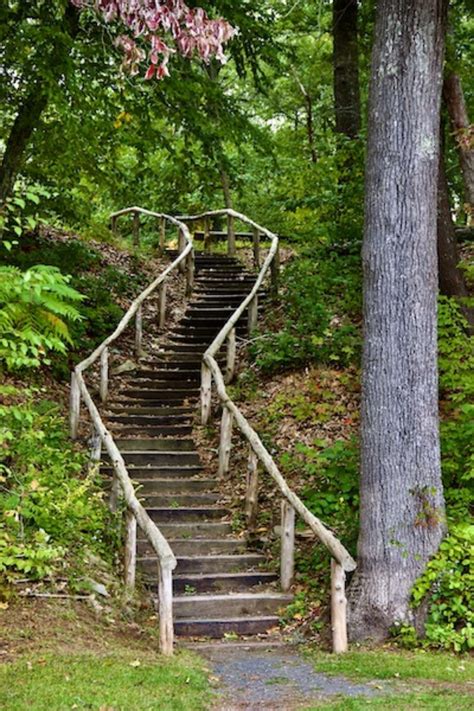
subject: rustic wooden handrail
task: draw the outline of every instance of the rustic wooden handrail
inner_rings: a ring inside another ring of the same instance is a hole
[[[153,212],[135,206],[115,213],[111,217],[112,224],[116,226],[117,218],[130,213],[134,215],[134,241],[138,243],[139,221],[135,218],[141,214],[152,216],[160,220],[161,226],[168,221],[179,229],[181,249],[175,261],[135,299],[113,333],[100,344],[91,355],[76,366],[71,377],[70,419],[71,437],[75,439],[78,433],[81,399],[87,407],[95,432],[95,438],[106,450],[114,470],[112,486],[112,504],[115,509],[118,491],[121,490],[126,507],[125,582],[128,589],[133,589],[135,582],[137,524],[142,530],[157,556],[159,563],[159,595],[160,651],[166,655],[172,655],[174,641],[172,595],[172,572],[178,563],[167,541],[137,498],[124,459],[111,434],[104,424],[83,377],[84,372],[100,358],[100,395],[102,403],[108,399],[109,346],[119,338],[135,316],[136,322],[136,352],[140,356],[143,328],[143,303],[159,288],[161,296],[160,311],[160,326],[164,325],[165,309],[166,279],[175,270],[179,270],[182,264],[187,264],[187,293],[194,280],[194,249],[191,235],[186,225],[172,216]],[[97,453],[97,441],[94,444],[94,459],[100,459],[100,447]],[[163,228],[160,233],[160,244],[164,244]]]
[[[258,294],[267,274],[271,271],[273,291],[277,285],[279,266],[279,239],[276,235],[238,212],[228,209],[204,213],[196,216],[178,218],[184,221],[207,220],[214,217],[227,216],[228,220],[238,220],[249,225],[254,233],[253,248],[256,266],[260,266],[259,236],[266,235],[271,244],[266,258],[258,274],[253,288],[225,324],[203,356],[202,371],[201,402],[202,422],[207,425],[211,412],[212,381],[214,381],[217,394],[223,408],[219,454],[219,472],[222,477],[228,472],[231,447],[232,427],[234,422],[249,443],[250,449],[247,507],[249,518],[254,518],[258,483],[257,462],[261,463],[266,471],[273,479],[283,497],[282,514],[282,569],[281,574],[282,586],[286,591],[290,588],[293,576],[294,522],[294,511],[298,514],[332,555],[332,598],[331,603],[334,652],[347,651],[346,597],[345,599],[345,574],[356,569],[356,562],[335,535],[308,509],[297,495],[292,491],[256,432],[227,393],[225,382],[229,382],[229,353],[231,353],[232,371],[235,358],[235,328],[245,309],[249,308],[249,327],[254,328],[256,324]],[[216,359],[217,354],[226,341],[228,342],[228,363],[225,377],[222,372]],[[229,244],[229,255],[233,251]]]

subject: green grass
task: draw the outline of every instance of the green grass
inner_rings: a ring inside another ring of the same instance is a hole
[[[170,660],[148,655],[118,652],[101,657],[96,654],[49,654],[40,657],[36,655],[0,667],[0,708],[10,711],[69,711],[73,709],[95,711],[198,711],[208,707],[209,696],[207,676],[202,664],[191,655],[178,654]]]
[[[380,687],[380,694],[374,697],[337,699],[322,701],[307,707],[307,711],[319,709],[327,709],[331,711],[361,711],[368,708],[391,709],[406,711],[413,709],[426,709],[431,711],[466,710],[474,708],[474,659],[445,653],[430,653],[419,650],[415,652],[393,651],[389,649],[378,649],[371,651],[353,651],[347,654],[338,656],[311,651],[307,654],[318,672],[342,676],[360,683],[371,682],[371,687]]]

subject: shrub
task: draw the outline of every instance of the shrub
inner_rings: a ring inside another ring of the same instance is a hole
[[[10,370],[26,367],[35,367],[48,362],[47,353],[53,351],[65,354],[68,344],[72,343],[67,322],[78,322],[81,317],[75,305],[84,298],[69,285],[69,277],[62,275],[57,268],[39,265],[24,272],[15,267],[0,267],[0,358]]]

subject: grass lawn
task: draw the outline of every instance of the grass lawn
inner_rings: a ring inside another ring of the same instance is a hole
[[[202,665],[193,657],[187,654],[179,654],[169,661],[157,656],[132,654],[118,651],[106,656],[99,656],[95,653],[83,654],[50,654],[26,658],[0,666],[0,708],[10,711],[23,711],[29,709],[36,711],[68,711],[72,709],[100,711],[128,711],[136,709],[147,711],[196,711],[207,709],[209,700],[207,676]]]
[[[340,698],[329,701],[321,701],[307,707],[307,711],[319,709],[329,709],[333,711],[361,711],[368,708],[389,709],[400,711],[408,711],[412,709],[426,709],[431,711],[466,710],[474,708],[474,658],[441,653],[430,653],[419,650],[415,652],[406,652],[388,648],[368,651],[361,650],[338,656],[311,651],[308,656],[313,662],[317,671],[342,676],[355,681],[369,683],[380,694],[369,698]]]

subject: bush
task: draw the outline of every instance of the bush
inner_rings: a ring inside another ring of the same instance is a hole
[[[69,285],[69,277],[62,275],[57,268],[39,265],[22,272],[16,267],[0,266],[0,360],[11,370],[27,367],[35,367],[48,362],[47,353],[53,351],[64,354],[72,342],[67,322],[78,322],[81,317],[75,305],[84,298]]]
[[[85,455],[75,452],[69,440],[65,423],[58,413],[58,406],[46,401],[35,402],[33,392],[20,393],[16,389],[3,387],[0,391],[3,403],[0,407],[0,445],[2,456],[0,467],[0,572],[10,580],[18,576],[39,579],[65,569],[68,574],[78,573],[84,566],[84,560],[90,551],[104,557],[110,557],[111,546],[108,539],[109,515],[103,501],[103,494],[97,472],[87,471]]]

